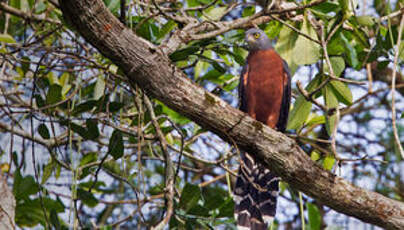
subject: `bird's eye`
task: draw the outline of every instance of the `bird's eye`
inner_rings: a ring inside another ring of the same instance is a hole
[[[258,33],[254,33],[254,36],[257,40],[260,36],[260,34]]]

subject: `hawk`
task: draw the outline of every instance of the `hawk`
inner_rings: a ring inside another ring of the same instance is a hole
[[[291,95],[291,78],[289,69],[287,64],[273,48],[270,40],[265,33],[261,30],[254,28],[247,31],[245,37],[249,50],[245,66],[244,66],[240,75],[239,91],[240,109],[248,114],[253,118],[264,123],[270,127],[284,133],[286,128],[288,117]],[[241,162],[234,191],[235,209],[234,211],[238,229],[261,230],[266,230],[276,214],[277,197],[279,188],[279,177],[266,168],[262,161],[254,155],[246,152],[241,152]]]

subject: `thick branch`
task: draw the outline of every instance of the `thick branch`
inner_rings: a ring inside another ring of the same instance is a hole
[[[229,105],[217,97],[209,93],[202,88],[193,84],[154,46],[147,41],[134,35],[131,30],[124,27],[106,8],[100,0],[62,0],[61,5],[65,17],[74,25],[84,38],[97,48],[100,52],[122,68],[131,83],[137,84],[150,95],[158,99],[171,108],[185,115],[203,127],[217,134],[230,143],[236,143],[241,149],[254,153],[267,163],[268,167],[279,175],[294,188],[302,191],[335,210],[385,228],[394,229],[404,229],[404,204],[385,197],[377,193],[356,187],[343,179],[338,177],[316,165],[294,141],[282,134],[271,129]]]
[[[9,6],[7,3],[1,2],[0,3],[0,10],[24,19],[29,20],[36,22],[47,22],[52,24],[61,25],[61,22],[57,20],[55,20],[51,18],[47,18],[43,15],[32,14],[27,12],[25,12]]]
[[[191,41],[205,39],[214,37],[234,29],[248,28],[257,25],[264,24],[274,19],[272,15],[289,13],[290,12],[300,10],[314,6],[324,2],[324,0],[317,0],[305,5],[299,6],[295,6],[291,7],[288,3],[288,7],[274,10],[271,10],[266,13],[262,11],[248,17],[244,18],[239,18],[235,20],[229,21],[210,23],[204,22],[200,23],[191,17],[182,19],[187,23],[186,27],[181,30],[176,31],[176,33],[168,40],[167,44],[163,44],[161,48],[164,53],[169,54],[173,52],[182,45],[187,43]],[[302,17],[297,17],[292,20],[297,21],[302,19]],[[201,32],[205,32],[201,34]]]

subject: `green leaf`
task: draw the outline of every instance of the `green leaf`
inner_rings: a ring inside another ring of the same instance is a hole
[[[94,183],[94,181],[90,180],[89,181],[83,182],[79,184],[79,187],[83,189],[83,190],[87,190],[91,188],[93,189],[91,190],[95,192],[94,193],[98,191],[101,191],[102,187],[105,187],[106,185],[104,181],[98,181]]]
[[[226,72],[226,69],[225,69],[215,60],[205,56],[201,55],[198,55],[197,53],[197,57],[201,58],[199,59],[205,61],[211,64],[213,67],[215,69],[222,74]]]
[[[97,101],[93,100],[88,100],[90,101],[87,101],[77,105],[74,109],[72,113],[75,116],[82,113],[87,112],[91,110],[97,106]]]
[[[327,84],[322,90],[326,105],[329,109],[337,107],[339,103],[338,104],[338,100],[335,94],[335,90],[331,87],[331,84]],[[326,115],[326,129],[328,134],[331,135],[335,126],[336,116],[335,114],[331,116]]]
[[[45,102],[43,98],[42,98],[40,94],[37,94],[33,97],[35,97],[35,101],[37,106],[38,107],[40,108],[45,106]]]
[[[109,141],[108,150],[108,154],[111,154],[115,160],[116,160],[123,156],[124,151],[124,147],[122,134],[120,130],[115,129],[113,132]]]
[[[221,207],[219,207],[219,214],[217,216],[218,218],[222,217],[226,217],[230,218],[233,217],[234,213],[234,202],[232,198],[231,197],[227,199]]]
[[[204,207],[205,207],[210,210],[213,210],[218,208],[224,204],[227,193],[228,192],[224,189],[220,187],[215,187],[217,186],[213,187],[204,187],[203,192],[204,203]]]
[[[340,10],[340,7],[338,3],[330,2],[326,1],[322,3],[311,7],[311,9],[313,9],[322,13],[326,14],[332,12],[336,12]]]
[[[303,95],[300,95],[296,100],[292,110],[290,113],[288,122],[287,129],[299,129],[304,123],[307,119],[309,115],[311,110],[312,104],[311,102],[307,101]],[[308,85],[306,88],[306,91],[310,92],[316,88],[320,83],[320,81],[322,77],[321,75],[317,75]]]
[[[40,198],[32,200],[28,199],[23,202],[15,202],[17,203],[15,211],[15,220],[18,226],[21,227],[33,227],[44,221],[44,213],[39,199]]]
[[[24,74],[25,74],[29,71],[30,67],[31,60],[30,59],[28,56],[25,56],[21,58],[21,69],[23,70]]]
[[[197,0],[200,4],[204,4],[205,5],[210,3],[215,0]]]
[[[83,166],[92,162],[95,162],[97,159],[97,155],[99,155],[95,152],[91,152],[87,154],[80,160],[80,166]]]
[[[297,37],[296,43],[293,49],[293,58],[294,62],[298,65],[303,65],[312,64],[316,63],[319,59],[320,55],[320,45],[312,41],[301,35],[299,35],[298,39]],[[300,32],[307,35],[311,38],[315,40],[317,40],[317,36],[315,31],[311,26],[307,19],[306,18],[303,22],[302,28],[301,28]]]
[[[343,58],[341,57],[330,57],[331,66],[332,66],[335,76],[339,77],[344,70],[345,68],[345,62]],[[329,66],[326,64],[324,67],[324,71],[330,73]]]
[[[238,64],[242,66],[245,65],[245,61],[243,57],[243,56],[238,53],[229,51],[230,50],[224,50],[224,52],[225,52],[233,57],[233,58],[237,63]]]
[[[60,78],[59,83],[62,87],[62,91],[61,93],[64,100],[67,94],[70,90],[72,87],[73,86],[69,84],[69,80],[70,74],[66,72],[62,74]]]
[[[76,133],[78,134],[85,139],[88,139],[88,133],[86,129],[87,128],[85,128],[81,125],[76,124],[72,122],[64,121],[62,123],[70,126],[71,130]]]
[[[264,30],[267,35],[270,39],[274,39],[279,36],[280,32],[282,28],[282,24],[279,22],[275,20],[270,21],[270,22],[265,24],[265,26]]]
[[[61,171],[61,166],[62,165],[58,164],[56,166],[55,178],[58,179],[59,179]]]
[[[337,97],[338,101],[344,103],[342,104],[348,105],[348,106],[352,104],[353,98],[351,91],[345,83],[340,81],[335,80],[331,80],[329,84],[330,84],[331,88],[330,88],[333,92],[336,97]]]
[[[54,200],[48,197],[43,197],[43,202],[46,208],[50,210],[54,210],[58,213],[60,213],[64,211],[65,209],[63,208],[65,208],[62,201],[59,199]],[[39,201],[39,198],[38,199]]]
[[[179,125],[184,125],[189,123],[191,121],[188,118],[180,114],[169,108],[160,102],[157,103],[160,104],[160,105],[162,109],[162,113],[167,115],[171,120]]]
[[[36,194],[39,190],[38,184],[36,183],[34,178],[31,176],[22,177],[22,176],[19,171],[16,171],[15,175],[14,173],[14,178],[13,193],[16,199],[16,200],[23,199],[27,199],[29,195]]]
[[[109,112],[116,112],[120,110],[120,109],[124,107],[124,104],[120,102],[112,101],[114,102],[110,102],[108,105],[110,106],[108,108]],[[104,107],[102,111],[106,111],[106,107]]]
[[[370,39],[364,31],[363,29],[358,28],[358,26],[353,23],[353,28],[354,30],[352,34],[354,38],[355,43],[353,44],[357,43],[357,47],[360,47],[360,49],[366,48],[370,48],[370,46],[369,39]],[[360,53],[360,50],[359,51]]]
[[[38,131],[41,137],[45,139],[49,139],[50,137],[50,136],[47,126],[44,124],[40,124],[38,128]]]
[[[288,129],[298,129],[303,125],[310,113],[312,105],[312,103],[308,101],[302,95],[297,98],[289,117],[287,128]]]
[[[379,61],[377,64],[377,69],[379,70],[383,70],[388,67],[388,66],[390,63],[390,61]]]
[[[220,19],[222,16],[223,18],[225,11],[226,13],[227,7],[219,7],[213,6],[205,10],[205,15],[207,15],[207,17],[205,16],[202,16],[202,19],[207,20],[211,20],[215,21]]]
[[[86,127],[87,131],[86,139],[89,139],[93,140],[99,137],[99,133],[97,120],[95,119],[87,119],[86,122]]]
[[[308,215],[310,230],[320,230],[321,228],[321,215],[316,205],[312,204],[313,203],[306,202],[307,209],[308,211]]]
[[[245,65],[245,60],[248,54],[248,50],[247,52],[245,49],[238,47],[233,47],[233,52],[235,56],[238,56],[237,60],[235,57],[235,59],[238,63],[238,64],[242,66],[243,65]]]
[[[193,7],[201,5],[201,3],[197,0],[186,0],[187,3],[189,7]]]
[[[379,29],[380,27],[380,32],[381,36],[386,37],[388,30],[388,28],[382,25],[380,25]]]
[[[242,13],[242,17],[247,17],[253,15],[255,12],[255,6],[249,6],[245,7]]]
[[[78,188],[77,191],[77,195],[78,199],[79,199],[86,205],[91,208],[97,206],[98,202],[98,201],[91,192],[89,192],[80,188]]]
[[[114,101],[110,102],[109,100],[109,96],[110,95],[106,94],[97,101],[96,102],[97,108],[95,109],[99,112],[111,112],[109,113],[118,112],[122,107],[123,109],[124,104],[120,102]],[[92,104],[93,103],[90,103],[90,107]]]
[[[160,40],[162,39],[170,32],[176,27],[177,27],[177,22],[176,24],[173,20],[169,20],[168,22],[163,25],[163,26],[159,31],[159,33],[157,39]]]
[[[294,54],[293,49],[294,51],[295,44],[298,37],[297,33],[289,28],[285,26],[283,26],[280,32],[279,36],[278,41],[275,46],[275,49],[279,54],[288,64],[290,68],[292,75],[296,71],[297,67],[296,63],[294,61],[294,57],[293,59]]]
[[[179,206],[187,212],[196,205],[197,205],[198,201],[202,198],[201,193],[199,186],[188,183],[184,186],[184,187],[181,194]]]
[[[322,115],[318,116],[309,116],[308,121],[306,125],[308,126],[321,124],[325,123],[326,120],[324,116]]]
[[[323,166],[326,170],[331,170],[333,167],[335,163],[335,158],[333,156],[329,155],[324,159]]]
[[[199,78],[201,79],[198,80],[202,81],[200,80],[205,80],[212,81],[212,82],[218,79],[223,73],[218,71],[217,69],[212,69],[210,70],[206,73],[206,74]]]
[[[158,37],[159,33],[159,28],[157,25],[155,20],[153,19],[150,19],[143,21],[141,24],[137,24],[141,27],[136,30],[136,34],[142,37],[147,40],[154,42],[157,42],[156,39]],[[146,18],[144,17],[134,16],[133,15],[132,20],[136,18],[137,18],[137,22],[134,23],[139,23]]]
[[[55,210],[52,210],[50,214],[50,220],[52,224],[55,229],[62,229],[58,216]]]
[[[400,45],[399,52],[399,56],[402,62],[403,60],[404,62],[404,42],[401,42]]]
[[[10,0],[9,5],[14,8],[19,9],[21,9],[21,2],[23,1],[19,0]]]
[[[94,100],[98,100],[104,95],[105,91],[105,80],[103,76],[101,75],[99,75],[96,82],[94,90],[94,94],[93,98]]]
[[[60,101],[61,101],[62,97],[61,90],[62,92],[62,87],[60,85],[56,84],[52,84],[49,88],[48,92],[46,96],[46,104],[48,105],[52,105]]]
[[[53,161],[51,157],[48,163],[44,168],[42,174],[41,184],[44,184],[49,178],[54,170],[56,165],[54,161]]]
[[[224,90],[230,92],[238,86],[238,84],[239,84],[237,79],[236,79],[232,81],[228,84],[227,84],[224,86],[223,87]]]
[[[347,54],[347,60],[350,65],[351,66],[355,68],[359,65],[358,59],[357,57],[357,53],[355,49],[348,40],[343,33],[340,33],[341,41],[342,39],[345,49],[345,50]]]
[[[187,214],[201,216],[207,217],[209,216],[209,212],[210,210],[205,207],[202,206],[198,204],[197,204],[191,208],[187,213]]]
[[[38,14],[42,14],[47,8],[47,4],[44,3],[46,2],[40,1],[39,1],[35,8],[35,13]]]
[[[362,15],[364,16],[356,16],[356,19],[359,24],[363,26],[373,26],[375,24],[375,20],[374,17],[366,15]]]
[[[55,84],[60,85],[58,76],[53,72],[48,72],[50,73],[46,74],[46,78],[43,78],[44,80],[47,79],[49,84],[50,85],[51,85]]]
[[[16,42],[13,37],[8,34],[0,34],[0,42],[9,43],[16,43]]]
[[[200,77],[202,72],[206,70],[209,66],[209,64],[205,62],[201,61],[198,61],[195,66],[194,71],[194,78],[197,79]]]
[[[199,47],[195,46],[191,46],[183,49],[181,49],[176,51],[169,56],[172,61],[175,62],[182,60],[189,58],[187,57],[199,51]]]
[[[340,35],[341,33],[339,28],[337,31],[330,41],[327,46],[327,50],[329,55],[344,55],[345,53],[345,47],[343,43],[342,39]]]
[[[310,155],[311,160],[316,161],[320,159],[321,157],[321,155],[316,151],[312,151]]]
[[[104,0],[104,2],[105,4],[112,13],[116,13],[119,7],[120,1],[121,0]]]
[[[338,0],[339,3],[342,9],[342,11],[345,16],[345,18],[346,18],[350,17],[353,13],[352,12],[351,0]]]
[[[107,170],[115,174],[121,175],[119,174],[121,174],[120,165],[114,161],[108,161],[103,164],[103,167]]]

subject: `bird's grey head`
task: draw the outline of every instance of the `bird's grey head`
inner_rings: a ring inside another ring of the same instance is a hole
[[[247,42],[249,50],[251,51],[260,50],[264,50],[272,48],[271,42],[269,38],[267,36],[264,31],[263,31],[259,29],[253,28],[246,31],[245,37],[245,41]]]

